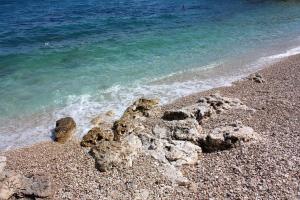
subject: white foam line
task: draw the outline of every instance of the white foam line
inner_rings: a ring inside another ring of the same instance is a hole
[[[2,141],[0,144],[0,150],[6,150],[32,144],[37,142],[50,140],[51,133],[50,130],[54,128],[55,122],[58,119],[65,116],[73,116],[78,125],[77,134],[78,137],[83,136],[91,126],[90,121],[92,117],[110,110],[116,111],[116,117],[121,116],[122,112],[135,100],[141,96],[153,98],[160,98],[162,105],[183,96],[217,87],[228,85],[241,78],[246,74],[240,74],[232,76],[224,76],[216,75],[216,76],[206,80],[189,80],[181,82],[173,82],[169,84],[160,83],[158,84],[148,84],[154,81],[152,81],[147,84],[136,82],[129,87],[115,85],[94,95],[69,96],[67,106],[60,110],[56,110],[51,113],[52,114],[46,113],[44,119],[32,119],[31,124],[22,125],[16,126],[15,122],[10,123],[7,127],[0,127],[0,140]],[[244,72],[249,73],[265,65],[283,58],[300,53],[300,47],[298,47],[286,51],[286,52],[261,58],[244,68],[250,68]],[[161,78],[160,79],[165,79],[195,70],[201,70],[217,66],[219,64],[215,63],[202,68],[193,69],[189,71],[182,71],[176,74],[172,74]],[[95,96],[99,97],[101,101],[95,100]],[[155,82],[160,80],[156,78]],[[37,126],[36,122],[40,123]]]

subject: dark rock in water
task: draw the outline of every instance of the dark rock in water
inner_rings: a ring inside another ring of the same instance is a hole
[[[130,133],[134,130],[135,126],[134,123],[135,119],[137,119],[141,117],[148,117],[151,113],[158,104],[158,100],[154,99],[149,99],[141,98],[134,102],[131,106],[127,108],[122,117],[114,123],[113,127],[114,135],[114,140],[118,142],[121,138],[121,137]]]
[[[74,133],[74,132],[76,128],[76,124],[72,117],[66,117],[61,119],[60,118],[57,122],[56,120],[55,137],[55,141],[59,142],[60,143],[64,143],[71,138]]]
[[[95,127],[88,131],[88,132],[83,138],[80,144],[84,147],[91,147],[95,145],[101,140],[105,140],[109,141],[113,140],[113,134],[112,130],[108,129],[106,129],[99,127]]]

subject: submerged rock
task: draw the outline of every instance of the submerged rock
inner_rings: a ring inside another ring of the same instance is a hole
[[[60,143],[64,143],[72,137],[76,128],[76,124],[72,117],[65,117],[67,118],[58,119],[60,120],[56,121],[55,136],[55,141],[59,142]]]
[[[258,140],[259,138],[258,134],[250,127],[245,126],[240,123],[241,122],[237,122],[232,124],[231,124],[221,127],[216,128],[209,134],[201,136],[203,137],[199,140],[199,144],[204,152],[208,153],[218,151],[220,151],[232,148],[237,146],[241,143],[244,142],[248,142]]]
[[[113,133],[111,129],[106,129],[99,127],[95,127],[88,131],[88,132],[83,138],[80,144],[84,147],[91,147],[97,144],[99,141],[104,140],[110,141],[113,140]]]

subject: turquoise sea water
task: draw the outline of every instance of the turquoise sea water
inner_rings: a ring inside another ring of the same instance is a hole
[[[98,114],[113,109],[119,116],[129,103],[141,96],[158,97],[165,103],[183,95],[226,84],[233,80],[271,60],[289,55],[299,51],[300,39],[300,2],[294,1],[228,0],[167,0],[129,0],[125,1],[113,0],[87,0],[28,0],[24,1],[10,0],[1,0],[0,6],[0,138],[2,142],[0,149],[14,147],[48,139],[56,118],[69,115],[75,118],[79,126],[78,135],[82,135],[89,126],[89,120]]]

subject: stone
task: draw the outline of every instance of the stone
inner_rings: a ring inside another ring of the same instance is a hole
[[[199,144],[204,152],[208,153],[212,152],[225,150],[233,148],[241,144],[242,143],[247,142],[256,141],[260,139],[259,135],[250,127],[244,126],[241,122],[237,122],[235,123],[216,128],[209,134],[203,135],[201,139],[199,140]]]
[[[195,115],[198,122],[201,124],[203,120],[204,120],[216,114],[219,114],[231,109],[241,109],[246,110],[250,109],[239,100],[240,99],[234,98],[230,98],[221,96],[218,92],[214,94],[200,98],[197,105],[195,109],[196,111]]]
[[[247,78],[257,83],[264,83],[265,81],[261,74],[257,73],[253,74],[249,76],[251,77]]]
[[[11,171],[4,172],[1,174],[0,185],[0,199],[6,200],[13,196],[22,186],[22,177],[21,175]]]
[[[0,174],[3,172],[6,166],[6,157],[4,156],[0,156]]]
[[[17,198],[24,198],[33,199],[51,197],[54,193],[54,192],[51,179],[47,176],[46,175],[38,174],[24,176],[13,171],[6,171],[2,173],[0,180],[0,199],[9,199],[13,196]]]
[[[189,164],[194,164],[198,161],[198,157],[201,153],[202,152],[200,147],[188,141],[157,139],[152,138],[150,144],[144,145],[143,143],[144,150],[155,159],[161,163],[170,164],[171,164],[178,167],[182,165]]]
[[[176,185],[182,186],[189,185],[190,181],[185,177],[183,175],[181,171],[179,170],[174,166],[170,164],[164,164],[162,165],[163,169],[163,174],[174,184],[178,184]]]
[[[110,170],[115,167],[131,167],[132,165],[132,161],[135,157],[137,154],[139,148],[141,148],[142,144],[140,140],[136,135],[130,134],[125,137],[122,141],[112,141],[102,140],[95,146],[91,149],[90,154],[95,158],[96,166],[99,171],[104,172]]]
[[[73,135],[76,128],[76,124],[72,117],[66,117],[64,118],[62,118],[57,121],[56,120],[55,137],[55,141],[59,142],[60,143],[64,143],[70,139]]]
[[[200,134],[202,131],[202,129],[197,120],[190,118],[192,119],[183,120],[175,122],[175,121],[168,122],[167,125],[169,128],[172,135],[171,134],[172,139],[177,140],[182,140],[194,142],[196,143],[198,141]]]
[[[51,177],[41,174],[32,174],[25,176],[22,180],[23,184],[22,189],[18,192],[19,194],[17,195],[24,197],[29,197],[42,198],[51,197],[54,193],[54,192],[51,179],[49,178]]]
[[[191,141],[192,142],[197,143],[198,140],[201,132],[202,132],[202,128],[199,124],[196,119],[190,118],[189,118],[185,120],[171,121],[167,121],[162,125],[156,125],[153,129],[152,131],[154,135],[158,138],[166,139],[179,140]]]
[[[114,136],[112,130],[110,129],[106,129],[99,127],[95,127],[88,131],[88,132],[83,138],[80,144],[84,147],[91,147],[95,145],[101,140],[105,140],[109,141],[113,140]]]
[[[151,111],[155,108],[159,109],[158,108],[157,106],[158,104],[158,100],[154,99],[150,99],[140,98],[127,108],[123,115],[119,120],[115,121],[113,126],[114,136],[114,140],[116,141],[120,141],[122,136],[124,136],[130,133],[132,133],[136,126],[135,125],[136,119],[140,118],[141,117],[148,117],[151,115]]]
[[[172,165],[177,166],[181,166],[187,164],[195,164],[198,160],[198,156],[202,151],[200,147],[190,142],[186,141],[173,141],[174,145],[166,146],[168,147],[166,152],[165,155],[166,158]]]

